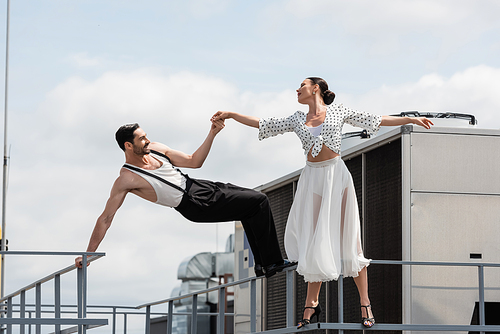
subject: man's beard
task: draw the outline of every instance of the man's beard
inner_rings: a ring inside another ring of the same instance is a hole
[[[138,155],[143,155],[151,153],[148,147],[149,144],[147,144],[143,147],[141,147],[134,145],[133,148],[133,152]]]

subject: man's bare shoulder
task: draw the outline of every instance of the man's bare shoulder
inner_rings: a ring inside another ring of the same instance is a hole
[[[166,145],[158,142],[151,142],[149,145],[149,149],[168,155],[168,153],[171,149]]]
[[[129,191],[140,188],[145,185],[144,182],[146,182],[143,178],[131,171],[127,169],[122,167],[120,173],[113,186],[116,190]]]

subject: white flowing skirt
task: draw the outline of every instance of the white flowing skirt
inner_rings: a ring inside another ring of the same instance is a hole
[[[364,257],[361,245],[359,215],[357,201],[352,177],[340,156],[336,158],[320,162],[311,162],[307,161],[299,179],[296,194],[289,215],[284,237],[285,249],[289,260],[298,262],[297,272],[304,276],[305,282],[313,282],[337,280],[341,273],[346,277],[357,277],[359,272],[365,267],[369,265],[370,261]]]

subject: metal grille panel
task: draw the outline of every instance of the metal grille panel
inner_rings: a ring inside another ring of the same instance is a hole
[[[268,279],[266,283],[266,301],[265,306],[267,315],[265,321],[266,329],[274,329],[286,327],[286,282],[284,273],[279,273]],[[265,193],[270,201],[272,213],[275,221],[275,226],[282,253],[285,257],[284,242],[284,234],[289,213],[293,200],[293,183],[289,183],[279,188]]]

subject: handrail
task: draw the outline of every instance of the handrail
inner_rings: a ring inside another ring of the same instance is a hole
[[[17,255],[65,255],[82,256],[82,267],[78,268],[73,264],[55,272],[24,287],[0,299],[3,308],[7,307],[4,312],[0,312],[0,325],[6,325],[7,334],[12,334],[12,325],[20,325],[20,334],[24,334],[24,326],[29,325],[36,325],[36,334],[41,334],[41,325],[54,325],[56,334],[61,334],[61,325],[77,325],[79,334],[85,334],[87,329],[94,325],[99,326],[108,324],[108,319],[87,319],[87,264],[104,256],[106,253],[84,252],[63,252],[41,251],[0,251],[0,254]],[[77,318],[68,319],[66,318],[61,318],[61,275],[77,269]],[[54,280],[54,318],[42,318],[42,298],[41,285],[51,280]],[[26,291],[35,288],[35,318],[25,318],[26,308]],[[19,296],[20,300],[19,318],[13,318],[13,298]]]
[[[222,289],[223,288],[234,286],[249,282],[255,280],[261,279],[264,277],[257,277],[254,276],[246,278],[240,280],[219,285],[213,287],[187,294],[179,296],[169,298],[161,300],[154,302],[143,304],[136,307],[136,309],[140,309],[148,306],[152,306],[161,304],[173,301],[189,298],[195,296],[193,295],[198,295],[207,293]],[[285,269],[286,270],[291,270],[296,268],[296,266],[292,266]]]
[[[0,251],[0,254],[19,255],[54,255],[91,256],[87,258],[87,263],[92,262],[106,255],[105,253],[83,252],[51,252],[43,251],[39,252],[25,251]],[[20,294],[21,292],[31,290],[29,289],[35,288],[37,284],[41,284],[53,279],[58,275],[62,275],[78,268],[73,264],[69,266],[53,273],[26,286],[0,299],[0,303],[6,301],[10,298],[14,297]]]
[[[226,316],[234,316],[234,313],[226,313],[223,306],[226,292],[226,288],[232,287],[250,282],[250,333],[257,333],[256,294],[256,281],[264,278],[254,276],[227,283],[191,293],[143,304],[135,307],[127,306],[85,306],[99,308],[111,308],[114,312],[104,311],[90,311],[83,314],[113,314],[113,334],[115,333],[115,314],[123,315],[126,323],[127,314],[139,314],[145,316],[145,333],[150,334],[151,315],[166,315],[168,319],[167,326],[167,334],[172,334],[172,317],[176,315],[191,315],[191,333],[196,334],[197,316],[215,316],[217,320],[217,333],[224,333],[224,320]],[[377,265],[426,266],[445,266],[478,267],[479,315],[479,325],[465,325],[399,324],[377,323],[369,330],[382,331],[394,330],[417,331],[475,331],[483,333],[490,332],[500,332],[500,325],[485,325],[484,276],[484,267],[500,267],[500,263],[465,262],[427,261],[408,261],[372,260],[370,264]],[[309,324],[300,329],[295,328],[293,321],[293,283],[294,267],[285,268],[286,276],[286,324],[284,328],[263,331],[262,333],[276,334],[301,332],[322,329],[336,329],[341,334],[346,330],[360,330],[365,328],[358,323],[343,323],[343,280],[341,275],[338,281],[338,314],[339,318],[337,322]],[[59,321],[56,325],[76,323],[85,331],[94,319],[86,319],[82,314],[80,306],[78,311],[79,319],[41,319],[41,303],[34,305],[38,310],[26,310],[26,306],[32,306],[23,303],[17,312],[24,312],[29,313],[38,312],[37,318],[24,319],[10,318],[7,323],[20,324],[19,320],[24,321],[23,324],[54,324],[54,320]],[[198,295],[218,291],[218,298],[219,308],[217,312],[197,312]],[[192,307],[191,312],[173,312],[174,301],[192,298]],[[152,312],[150,307],[168,303],[168,312]],[[126,311],[117,311],[121,308],[126,309],[137,309],[146,308],[145,312],[138,313]],[[75,307],[71,305],[59,305],[59,318],[62,313],[75,313],[74,311],[70,312],[61,311],[60,307]],[[43,311],[43,313],[51,313],[55,311]],[[10,302],[11,312],[14,305]],[[102,323],[106,319],[99,319]]]
[[[500,263],[489,263],[479,262],[475,263],[467,262],[456,262],[434,261],[408,261],[386,260],[371,260],[370,263],[373,264],[381,264],[404,265],[419,265],[442,266],[449,266],[472,267],[476,267],[480,266],[487,267],[500,267]]]
[[[403,261],[381,260],[371,260],[371,264],[382,265],[454,266],[465,267],[478,267],[479,313],[479,325],[442,325],[420,324],[391,324],[379,323],[374,325],[370,330],[382,331],[393,330],[424,331],[477,331],[482,333],[500,331],[500,325],[485,325],[484,294],[484,267],[500,267],[500,263],[489,263],[479,262],[475,263],[467,262],[425,261]],[[339,298],[339,321],[335,323],[316,323],[307,325],[300,329],[296,328],[293,323],[293,308],[291,302],[293,295],[291,288],[293,284],[292,275],[296,266],[286,269],[287,308],[286,324],[285,328],[263,331],[262,333],[276,334],[301,332],[319,329],[336,329],[341,334],[346,330],[360,330],[365,329],[361,324],[343,323],[343,281],[341,275],[338,280]],[[255,282],[263,277],[251,277],[199,291],[179,296],[169,298],[137,306],[138,309],[146,306],[146,334],[150,333],[149,326],[151,306],[168,303],[168,318],[178,314],[173,312],[173,302],[182,299],[193,298],[191,315],[192,333],[196,334],[195,320],[198,314],[196,305],[197,295],[215,291],[219,291],[219,305],[223,299],[225,288],[251,282],[251,304],[255,306]],[[217,326],[217,333],[224,333],[224,325],[223,318],[227,315],[220,306],[218,312],[211,315],[218,317]],[[251,333],[256,333],[256,316],[255,307],[251,307],[250,322]],[[171,321],[167,325],[167,334],[172,334]]]

